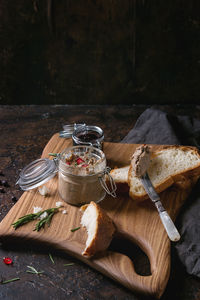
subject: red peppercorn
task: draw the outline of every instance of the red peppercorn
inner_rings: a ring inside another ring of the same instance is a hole
[[[78,165],[84,162],[84,160],[79,157],[79,159],[78,157],[76,161]]]
[[[88,167],[90,165],[86,164],[83,164],[82,167]]]
[[[3,260],[3,262],[7,265],[11,265],[13,263],[12,259],[8,257],[4,257]]]

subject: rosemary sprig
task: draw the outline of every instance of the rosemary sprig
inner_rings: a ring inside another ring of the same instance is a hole
[[[34,267],[30,266],[26,266],[32,270],[28,270],[25,272],[29,273],[36,274],[38,275],[44,273],[44,271],[37,271]]]
[[[5,284],[15,281],[20,280],[20,278],[18,277],[16,278],[14,278],[3,281],[0,282],[1,284]]]
[[[58,210],[58,208],[50,208],[52,209],[48,209],[44,211],[43,210],[43,214],[45,212],[47,212],[47,216],[45,217],[36,224],[34,231],[38,231],[47,224],[49,228],[51,220],[53,216]]]
[[[16,229],[21,226],[31,221],[32,220],[36,219],[38,216],[39,215],[33,214],[29,214],[24,216],[23,216],[19,218],[16,222],[12,224],[14,228],[15,229]]]
[[[13,226],[15,230],[19,227],[33,220],[37,219],[44,213],[48,214],[47,215],[47,216],[41,219],[35,226],[34,231],[38,231],[47,224],[49,227],[52,218],[55,213],[58,212],[58,208],[52,208],[41,211],[37,213],[30,214],[20,217],[16,222],[12,223]]]

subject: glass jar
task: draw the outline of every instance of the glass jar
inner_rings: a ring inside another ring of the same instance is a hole
[[[88,146],[76,146],[69,148],[65,149],[60,155],[58,167],[59,172],[58,189],[60,197],[66,202],[73,205],[80,205],[90,203],[91,201],[98,202],[104,199],[106,192],[101,182],[105,180],[106,160],[105,154],[101,150],[94,147]],[[75,158],[75,163],[69,164],[68,160],[66,161],[67,157],[71,156],[72,154]],[[83,160],[82,164],[77,164],[78,160]],[[90,161],[95,161],[95,164],[90,164]]]
[[[84,125],[86,126],[80,126],[76,128],[72,135],[73,145],[85,145],[92,146],[98,148],[102,150],[103,147],[104,133],[102,129],[100,127],[96,126]]]
[[[104,153],[100,149],[90,146],[75,146],[66,149],[61,153],[57,154],[57,157],[52,160],[46,158],[33,161],[22,170],[19,175],[19,178],[16,184],[19,184],[22,190],[30,190],[40,186],[48,181],[58,173],[58,189],[60,197],[67,203],[78,206],[84,204],[92,202],[90,201],[98,202],[104,199],[106,193],[116,198],[116,186],[112,178],[109,173],[110,169],[106,165],[106,158]],[[68,158],[72,153],[80,159],[73,164],[68,162]],[[87,157],[88,159],[84,165],[83,157]],[[81,165],[79,162],[82,160]]]

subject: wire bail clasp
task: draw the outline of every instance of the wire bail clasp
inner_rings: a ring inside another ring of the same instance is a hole
[[[115,198],[116,196],[116,192],[117,188],[116,184],[113,179],[111,175],[110,174],[110,170],[112,170],[108,167],[107,166],[102,174],[103,175],[99,177],[99,180],[104,190],[105,190],[107,194]],[[110,186],[109,187],[106,181],[106,176],[108,179],[108,181]]]

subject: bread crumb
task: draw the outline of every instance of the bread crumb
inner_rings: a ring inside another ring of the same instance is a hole
[[[56,202],[56,206],[57,208],[62,207],[63,207],[63,203],[61,201],[57,201],[59,202]]]
[[[43,186],[38,189],[39,193],[43,196],[48,196],[50,194],[50,190],[45,186]]]
[[[37,207],[33,207],[33,212],[34,214],[39,212],[42,211],[42,208],[40,207],[35,206]]]

